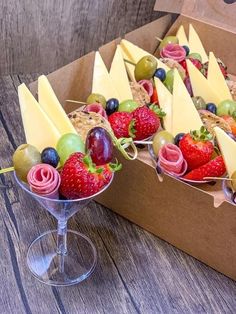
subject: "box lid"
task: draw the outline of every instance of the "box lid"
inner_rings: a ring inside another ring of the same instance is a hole
[[[158,11],[162,11],[172,13],[177,13],[183,15],[211,24],[215,25],[233,32],[236,32],[236,18],[235,20],[236,12],[236,5],[235,1],[231,1],[215,0],[162,0],[156,0],[154,10]]]

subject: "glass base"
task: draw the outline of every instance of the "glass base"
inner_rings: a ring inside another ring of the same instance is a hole
[[[97,255],[96,250],[92,242],[86,236],[75,231],[69,230],[67,232],[67,255],[61,255],[57,254],[57,231],[55,230],[50,231],[46,232],[33,241],[28,250],[27,257],[27,263],[30,270],[34,276],[40,281],[46,284],[54,286],[67,286],[79,283],[89,277],[96,267],[97,259]]]

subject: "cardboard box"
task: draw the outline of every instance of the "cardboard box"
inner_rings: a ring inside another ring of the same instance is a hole
[[[148,151],[140,151],[137,160],[130,162],[118,156],[123,165],[123,170],[116,174],[112,185],[107,191],[97,198],[97,201],[133,222],[163,239],[231,278],[236,279],[236,207],[224,200],[224,196],[221,190],[221,182],[214,185],[204,185],[192,186],[166,175],[163,182],[159,182]],[[236,12],[236,5],[231,5],[230,9],[221,1],[202,0],[172,1],[158,0],[155,9],[180,13],[179,17],[169,31],[171,16],[167,15],[126,35],[125,38],[145,49],[151,53],[155,52],[158,44],[155,40],[155,36],[162,37],[167,32],[174,35],[180,23],[186,25],[191,22],[199,33],[207,51],[213,50],[227,65],[232,74],[236,74],[236,63],[233,55],[236,50],[235,20],[233,16]],[[92,81],[93,62],[95,53],[91,53],[48,75],[50,81],[59,99],[68,113],[78,106],[65,101],[68,99],[84,101],[91,91]],[[116,45],[121,40],[118,38],[99,49],[106,64],[109,68],[114,54]],[[30,85],[31,90],[36,96],[37,90],[37,81]],[[218,9],[214,7],[217,3]],[[225,24],[227,19],[228,25]]]

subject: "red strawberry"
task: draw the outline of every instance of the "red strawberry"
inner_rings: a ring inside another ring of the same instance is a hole
[[[188,164],[188,169],[190,170],[195,169],[207,163],[211,158],[214,150],[214,146],[211,141],[212,137],[210,133],[203,127],[201,127],[200,131],[193,131],[189,133],[188,133],[180,140],[179,145],[180,148],[184,157]]]
[[[135,140],[141,140],[149,137],[155,133],[158,129],[160,125],[160,120],[157,114],[152,110],[145,106],[143,106],[136,109],[132,112],[133,120],[134,118],[134,128]],[[160,110],[158,107],[154,105],[154,109],[155,107]]]
[[[222,73],[226,79],[228,77],[227,66],[218,58],[217,57],[217,61],[220,68],[222,72]],[[208,71],[208,66],[209,62],[205,62],[203,65],[203,67],[201,71],[205,77],[207,77]]]
[[[153,93],[151,97],[150,102],[153,103],[158,104],[158,96],[156,87],[154,85],[153,89]]]
[[[196,65],[194,66],[198,68],[197,69],[201,70],[202,68],[202,62],[201,64],[200,60],[192,58],[187,58],[194,64],[192,65]]]
[[[93,165],[90,157],[79,152],[71,155],[64,165],[62,170],[60,174],[61,178],[60,193],[65,197],[69,199],[73,199],[87,197],[92,195],[100,191],[111,179],[112,175],[112,171],[108,164],[101,166],[97,166]]]
[[[225,165],[222,156],[217,156],[215,159],[211,160],[207,163],[191,171],[183,177],[186,179],[199,181],[204,180],[205,177],[221,177],[226,171]]]
[[[187,58],[200,70],[201,70],[203,66],[201,62],[197,59],[191,58]],[[186,59],[182,60],[184,61],[179,62],[180,64],[184,69],[186,73],[186,75],[188,75],[188,71],[187,66]]]
[[[132,123],[132,114],[128,112],[115,112],[108,117],[108,120],[114,133],[117,138],[126,137],[132,137],[131,131]]]

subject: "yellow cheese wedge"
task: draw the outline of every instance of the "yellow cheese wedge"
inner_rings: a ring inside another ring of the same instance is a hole
[[[121,46],[124,59],[125,59],[135,64],[137,64],[139,60],[145,56],[150,55],[152,55],[150,53],[137,46],[130,42],[124,39],[122,39],[120,43],[120,47]],[[155,56],[155,58],[157,62],[157,66],[158,68],[162,68],[166,71],[170,70],[171,69],[157,58]],[[132,68],[128,66],[131,70]],[[134,66],[133,69],[134,71]]]
[[[208,74],[207,78],[210,85],[215,91],[219,97],[221,101],[228,99],[232,100],[232,96],[226,82],[221,70],[215,57],[212,51],[209,54]]]
[[[216,92],[211,86],[209,82],[201,72],[193,65],[191,61],[186,59],[187,65],[188,70],[191,83],[194,96],[201,96],[207,104],[208,103],[210,102],[215,104],[218,105],[221,100],[220,99]]]
[[[208,57],[206,52],[200,39],[196,31],[192,25],[193,24],[189,24],[189,43],[190,53],[198,53],[200,54],[202,58],[202,62],[204,63],[208,61]]]
[[[92,93],[98,93],[104,96],[107,100],[111,98],[117,98],[119,101],[119,96],[117,91],[115,88],[114,84],[111,79],[108,72],[106,67],[99,52],[97,51],[95,55],[94,68],[93,74]]]
[[[221,128],[217,127],[214,128],[214,129],[216,136],[217,141],[219,145],[220,150],[222,154],[229,177],[233,176],[232,175],[236,170],[236,164],[235,160],[236,154],[236,142],[227,135]]]
[[[177,37],[179,41],[179,45],[183,46],[184,45],[189,46],[189,43],[184,29],[183,25],[181,25],[178,30],[176,34],[176,38]]]
[[[135,77],[134,73],[135,67],[134,65],[127,62],[124,60],[130,60],[130,58],[126,53],[124,49],[123,50],[121,45],[120,48],[121,46],[121,50],[123,58],[127,72],[130,80],[133,82],[135,81]],[[134,63],[133,60],[132,62]]]
[[[39,103],[43,109],[50,119],[54,124],[58,130],[62,135],[68,133],[77,133],[72,124],[70,120],[67,116],[64,110],[58,100],[46,76],[45,75],[41,75],[38,79],[38,99]]]
[[[116,51],[111,65],[110,72],[110,76],[113,83],[119,95],[119,100],[121,101],[129,99],[133,99],[133,95],[132,94],[126,69],[121,50],[120,45],[117,45]]]
[[[160,107],[166,114],[165,118],[164,116],[163,118],[163,122],[165,130],[166,130],[172,134],[172,103],[173,99],[172,95],[168,89],[165,86],[158,78],[154,77],[156,87],[157,91],[158,99]]]
[[[174,136],[180,133],[187,133],[193,130],[199,130],[203,124],[200,117],[188,92],[179,74],[177,69],[175,69],[174,72],[173,94],[172,117],[172,133]]]
[[[25,84],[21,84],[18,88],[18,93],[21,113],[25,134],[27,143],[34,146],[41,152],[44,148],[49,147],[53,147],[55,148],[58,141],[61,136],[60,133],[39,104],[28,89]]]

